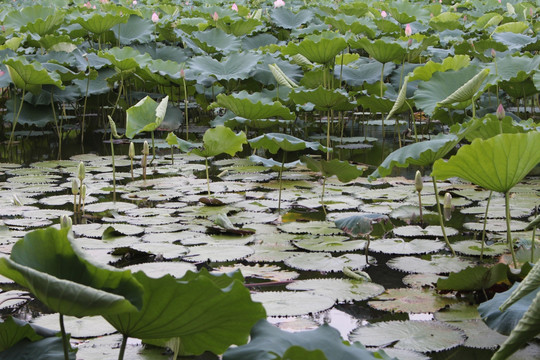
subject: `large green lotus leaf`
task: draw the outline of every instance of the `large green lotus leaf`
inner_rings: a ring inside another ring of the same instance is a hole
[[[145,19],[139,16],[134,15],[129,17],[128,21],[126,23],[119,26],[114,26],[112,29],[116,37],[122,45],[129,45],[135,43],[140,43],[142,44],[150,42],[152,38],[152,34],[155,28],[154,23],[149,19]]]
[[[247,143],[245,134],[242,130],[240,133],[236,134],[229,128],[220,125],[214,128],[208,129],[203,136],[203,149],[196,148],[192,150],[194,154],[205,157],[210,157],[225,153],[234,156],[238,151],[242,151],[243,145]]]
[[[321,326],[315,330],[292,333],[282,330],[264,320],[256,324],[251,331],[251,340],[249,344],[239,347],[229,349],[223,356],[223,360],[268,360],[275,359],[275,355],[282,356],[292,347],[301,347],[308,351],[320,350],[325,354],[325,358],[330,359],[355,359],[360,360],[381,359],[392,360],[382,350],[375,353],[369,352],[364,346],[359,343],[355,343],[351,345],[343,341],[338,331],[326,324]],[[310,357],[302,359],[314,359]]]
[[[355,47],[364,49],[369,55],[379,62],[384,63],[395,61],[400,62],[405,56],[408,51],[398,43],[394,41],[379,39],[372,41],[366,38],[362,38],[357,40],[354,44]]]
[[[46,71],[40,63],[36,62],[29,63],[23,56],[19,57],[9,58],[4,61],[12,81],[16,87],[37,94],[41,91],[42,85],[48,84],[55,85],[63,90],[64,87],[58,73]]]
[[[429,114],[433,114],[438,104],[448,98],[478,74],[478,68],[474,66],[469,66],[456,71],[439,72],[434,73],[429,81],[423,82],[420,83],[414,96],[415,104]],[[468,98],[469,102],[472,98]]]
[[[465,55],[457,55],[452,57],[451,56],[447,57],[440,63],[432,61],[431,60],[422,66],[416,67],[413,72],[413,74],[409,76],[409,81],[420,80],[427,81],[431,79],[432,75],[436,72],[444,72],[448,70],[454,70],[456,71],[462,68],[466,67],[470,64],[470,60],[469,56]]]
[[[110,61],[115,68],[119,72],[132,72],[136,69],[145,65],[151,60],[151,56],[147,53],[143,54],[140,53],[136,50],[130,47],[125,47],[121,48],[115,47],[113,48],[99,53],[99,57],[105,58]]]
[[[465,337],[463,332],[445,323],[434,321],[410,321],[396,321],[380,322],[360,327],[353,331],[349,338],[352,340],[358,340],[367,346],[383,346],[393,344],[393,348],[411,350],[422,352],[447,350],[463,344]]]
[[[270,15],[273,22],[278,26],[287,29],[295,29],[300,27],[304,24],[310,21],[313,17],[313,13],[310,11],[305,9],[299,11],[295,13],[285,7],[280,7],[273,10]]]
[[[522,134],[501,134],[486,140],[476,139],[469,145],[464,146],[458,150],[457,154],[453,156],[447,161],[440,159],[435,162],[433,166],[432,176],[441,180],[456,176],[469,181],[486,189],[501,192],[507,192],[527,175],[540,161],[540,132],[530,132]]]
[[[263,148],[269,151],[273,154],[276,154],[280,149],[284,151],[297,151],[306,149],[317,150],[326,152],[331,150],[317,142],[309,142],[287,134],[277,133],[268,133],[249,140],[250,146],[255,149]]]
[[[21,32],[27,31],[42,36],[52,33],[54,31],[59,27],[64,19],[65,14],[63,11],[53,7],[44,7],[41,5],[36,5],[32,6],[27,6],[10,12],[4,19],[4,26],[16,28]]]
[[[388,289],[382,294],[378,296],[373,300],[369,301],[368,305],[378,310],[386,311],[410,313],[418,313],[435,312],[449,305],[457,302],[456,297],[444,297],[429,289],[422,289],[399,288],[395,289]]]
[[[509,335],[524,315],[540,292],[540,288],[536,289],[513,304],[504,311],[500,311],[500,307],[512,294],[518,287],[520,283],[515,283],[510,289],[504,292],[495,294],[494,298],[482,303],[478,307],[478,311],[486,324],[492,329],[504,335]]]
[[[260,20],[252,18],[241,18],[230,22],[230,23],[226,24],[222,23],[223,22],[218,22],[218,26],[226,32],[235,36],[236,37],[240,37],[244,36],[249,35],[258,30],[263,30],[262,22]]]
[[[12,316],[8,316],[4,321],[0,322],[0,353],[5,350],[11,347],[23,339],[27,339],[31,341],[36,341],[42,339],[42,336],[38,335],[34,329],[28,324],[23,325],[15,322]]]
[[[343,34],[345,34],[350,31],[354,34],[360,34],[362,33],[366,35],[370,38],[374,38],[376,34],[373,28],[375,27],[373,23],[366,19],[359,18],[356,16],[346,15],[345,13],[334,16],[329,16],[325,18],[325,23],[330,25],[334,28],[338,30]]]
[[[297,88],[290,92],[289,97],[292,101],[298,105],[304,105],[307,103],[311,103],[315,105],[315,109],[325,111],[332,109],[339,110],[351,110],[355,108],[356,104],[349,100],[349,95],[343,90],[339,89],[329,90],[331,89],[326,89],[322,86],[320,86],[315,89]]]
[[[452,273],[445,279],[439,279],[437,282],[437,290],[443,290],[468,291],[474,291],[488,289],[497,284],[504,283],[509,283],[507,275],[509,270],[508,265],[500,263],[491,267],[479,266],[473,267],[469,267],[456,273]]]
[[[307,58],[309,61],[321,64],[333,63],[335,56],[347,47],[347,43],[345,39],[341,34],[327,31],[322,33],[319,35],[308,35],[303,41],[298,44],[290,41],[287,46],[281,49],[284,55],[293,55],[300,54]]]
[[[491,84],[496,84],[500,81],[522,82],[529,78],[540,66],[540,58],[536,57],[530,57],[526,55],[520,56],[513,56],[509,55],[497,59],[497,63],[492,62],[487,65],[487,68],[490,69],[490,74],[487,81]]]
[[[512,33],[513,32],[502,32],[500,33],[495,33],[491,36],[494,40],[506,46],[513,52],[517,51],[521,51],[527,45],[536,43],[537,39],[532,37],[528,35]]]
[[[261,304],[252,301],[248,290],[236,275],[211,275],[205,269],[198,273],[188,272],[185,276],[178,280],[169,275],[156,279],[147,277],[143,272],[138,272],[133,275],[145,288],[143,306],[141,310],[120,314],[104,316],[120,333],[132,337],[151,340],[158,340],[179,337],[184,350],[188,353],[197,355],[209,350],[220,355],[232,344],[240,345],[247,342],[249,331],[255,323],[266,316],[265,310]]]
[[[133,106],[126,110],[126,137],[131,139],[140,132],[153,131],[159,127],[165,117],[168,101],[168,95],[158,103],[148,96],[146,97]]]
[[[48,124],[54,122],[54,114],[50,105],[46,106],[33,106],[24,101],[18,120],[18,124],[34,126],[40,128],[44,128]],[[19,109],[21,98],[14,96],[16,102],[11,99],[6,102],[6,108],[7,112],[4,116],[4,121],[13,123],[14,119]]]
[[[35,296],[52,310],[67,315],[79,317],[123,312],[133,310],[142,306],[143,287],[132,275],[130,271],[120,271],[104,266],[97,266],[86,260],[78,250],[72,246],[73,236],[70,230],[66,229],[57,230],[52,228],[42,230],[37,230],[27,234],[13,246],[10,258],[0,258],[0,273],[21,285],[28,288]]]
[[[220,29],[216,28],[212,28],[212,29],[200,32],[192,32],[192,40],[202,49],[208,53],[222,53],[224,54],[239,50],[241,46],[241,40],[234,35],[230,35]]]
[[[387,113],[391,111],[394,105],[394,101],[387,98],[374,95],[370,95],[366,96],[361,96],[357,98],[357,103],[362,107],[371,111],[371,113],[375,113],[379,112],[383,113]],[[397,111],[400,112],[407,111],[409,109],[404,103]]]
[[[358,168],[356,165],[352,164],[347,161],[343,161],[335,159],[329,161],[322,159],[316,160],[309,156],[303,156],[299,159],[311,170],[314,171],[319,172],[325,177],[337,176],[338,180],[345,183],[349,182],[359,177],[363,174],[363,170]]]
[[[83,14],[74,19],[74,22],[79,24],[86,30],[97,35],[100,35],[117,25],[128,21],[128,16],[123,16],[119,14],[109,13],[93,12],[89,14]]]
[[[440,32],[446,30],[452,30],[460,28],[462,25],[459,20],[463,14],[456,12],[444,12],[430,19],[429,24],[435,30]]]
[[[343,67],[336,67],[333,74],[338,77],[341,76],[350,86],[362,86],[365,82],[369,84],[374,84],[380,80],[381,72],[383,64],[377,61],[362,58],[362,59]],[[394,69],[394,64],[385,64],[383,77],[387,77],[390,76]]]
[[[309,291],[321,295],[335,299],[335,301],[341,302],[362,301],[380,294],[384,291],[384,287],[378,284],[371,282],[360,281],[351,279],[325,278],[323,279],[316,279],[298,280],[286,286],[288,290],[300,290]]]
[[[494,33],[499,33],[510,32],[518,34],[522,33],[529,28],[529,25],[525,22],[509,22],[504,24],[500,25],[495,28]]]
[[[531,130],[524,124],[519,123],[511,117],[507,116],[500,121],[495,114],[488,114],[479,120],[482,123],[473,130],[466,133],[465,139],[471,142],[475,139],[478,138],[486,140],[501,133],[500,130],[502,125],[502,133],[524,133]],[[464,123],[462,124],[457,124],[457,127],[467,126],[472,123]]]
[[[485,79],[489,73],[489,69],[483,69],[477,74],[456,90],[447,97],[438,103],[437,105],[451,105],[449,104],[464,102],[473,99],[480,88]]]
[[[223,107],[232,111],[236,115],[251,120],[272,118],[273,117],[280,117],[289,120],[294,120],[297,116],[278,101],[274,101],[274,102],[258,93],[250,94],[245,91],[234,93],[230,95],[219,94],[216,99],[216,103],[219,107]]]
[[[22,341],[10,348],[4,351],[0,352],[0,360],[10,360],[14,359],[21,360],[64,360],[63,342],[61,337],[49,337],[29,343],[25,341]],[[69,360],[76,360],[76,352],[69,352]]]
[[[222,59],[221,62],[214,59],[209,56],[201,56],[192,58],[188,63],[192,71],[199,71],[204,76],[212,76],[219,80],[244,79],[248,78],[251,70],[255,67],[261,56],[251,53],[234,53],[229,56]]]
[[[183,152],[188,152],[195,147],[200,146],[200,144],[191,143],[191,142],[179,138],[172,132],[170,132],[166,138],[166,142],[171,146],[175,145],[176,146]]]

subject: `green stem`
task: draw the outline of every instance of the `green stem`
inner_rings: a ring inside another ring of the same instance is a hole
[[[209,172],[208,159],[206,156],[205,161],[206,170],[207,186],[208,196],[210,196],[211,195],[210,188]]]
[[[89,73],[87,79],[87,83],[83,108],[82,120],[81,127],[81,146],[83,150],[83,154],[84,152],[84,138],[85,122],[88,94],[89,90],[90,78],[90,70],[89,68]]]
[[[183,78],[184,97],[185,111],[186,132],[186,141],[189,140],[189,130],[188,103],[187,85],[186,84],[185,78]]]
[[[432,176],[432,179],[434,187],[436,203],[439,216],[440,224],[442,233],[445,241],[452,254],[452,256],[456,256],[455,252],[451,246],[446,234],[443,217],[442,215],[439,198],[438,197],[438,193],[436,181],[435,177]]]
[[[486,212],[485,210],[483,229],[481,241],[481,249],[480,260],[483,260],[483,254],[485,243],[485,238],[487,223],[488,212],[493,191],[490,191],[489,198],[488,196],[488,201],[486,207]]]
[[[511,227],[510,223],[511,219],[510,212],[509,195],[509,191],[508,190],[505,194],[505,202],[506,214],[507,236],[507,242],[511,253],[514,266],[515,269],[517,269],[517,263],[514,250],[513,242],[511,234]]]
[[[532,231],[531,248],[531,263],[534,263],[534,258],[535,244],[536,230],[536,226],[534,226]],[[535,210],[535,219],[538,215],[538,206]]]
[[[119,355],[118,360],[123,360],[128,337],[127,335],[123,335],[122,339],[122,343],[121,343]]]
[[[331,115],[330,117],[331,112],[329,111],[328,110],[327,119],[327,145],[326,143],[327,148],[330,148],[330,139]],[[327,161],[330,161],[330,153],[331,152],[327,151]]]
[[[383,94],[383,86],[384,68],[385,64],[383,62],[382,66],[380,78],[380,97],[382,100]],[[384,115],[382,111],[381,110],[381,114],[382,118],[381,117],[382,123],[382,136],[384,140],[385,132]]]
[[[118,95],[113,108],[112,112],[110,116],[112,117],[114,114],[116,110],[117,106],[119,102],[120,97],[123,91],[124,86],[123,75],[121,75],[120,84]]]
[[[367,243],[365,249],[365,260],[367,265],[369,265],[369,257],[368,257],[370,241],[370,236],[368,233],[367,238]]]
[[[12,129],[9,142],[8,145],[8,149],[12,146],[12,142],[13,142],[15,128],[17,124],[22,108],[24,101],[25,93],[25,89],[23,89],[21,100],[17,114],[14,120],[12,125]],[[14,99],[16,99],[16,95],[14,95]]]
[[[415,117],[414,116],[414,112],[412,108],[408,102],[406,100],[405,102],[409,108],[411,112],[412,119],[414,132],[415,138],[415,142],[418,142],[417,130]]]
[[[59,319],[61,332],[63,345],[64,357],[65,360],[69,360],[69,342],[65,329],[63,317],[63,314],[59,314]]]
[[[116,202],[116,190],[115,163],[114,154],[113,137],[112,130],[111,132],[110,138],[111,150],[112,161],[113,179],[113,202]]]
[[[152,164],[155,159],[156,155],[154,143],[155,139],[154,141],[154,131],[151,131],[152,148],[152,158],[150,162],[150,165],[152,165]]]
[[[422,207],[421,192],[419,191],[418,190],[419,207],[420,219],[420,223],[423,224],[423,211]]]
[[[281,209],[280,204],[281,206],[282,187],[282,174],[284,166],[285,160],[285,151],[283,151],[283,155],[282,162],[279,174],[279,187],[278,206],[278,215],[282,214],[281,213]]]
[[[325,175],[323,178],[322,190],[321,201],[323,211],[326,217],[327,214],[324,202],[325,188],[326,181],[327,177]]]

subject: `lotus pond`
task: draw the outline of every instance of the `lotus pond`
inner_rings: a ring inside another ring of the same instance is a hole
[[[454,1],[154,1],[16,0],[0,4],[0,80],[2,117],[0,159],[0,359],[356,359],[531,359],[540,357],[540,254],[538,234],[540,136],[538,120],[540,83],[538,2],[496,0]]]

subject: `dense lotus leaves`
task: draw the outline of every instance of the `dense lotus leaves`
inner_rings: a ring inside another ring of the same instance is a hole
[[[50,72],[54,72],[58,74],[63,82],[68,83],[75,79],[86,79],[87,75],[83,71],[75,72],[65,66],[55,63],[42,63],[44,69],[48,70]],[[94,76],[98,75],[94,72],[90,73]]]
[[[298,81],[302,76],[302,72],[300,66],[281,59],[281,57],[270,54],[265,54],[257,65],[254,69],[253,78],[262,83],[266,85],[273,85],[277,84],[276,79],[273,74],[269,66],[272,65],[277,65],[282,72],[288,77],[294,81]]]
[[[448,70],[454,70],[456,71],[462,68],[466,67],[470,64],[470,60],[469,56],[465,55],[458,55],[454,56],[450,56],[446,58],[440,63],[432,61],[431,60],[422,66],[415,68],[412,75],[410,75],[409,81],[420,80],[426,81],[430,80],[433,74],[437,72],[444,72]]]
[[[285,7],[280,7],[272,10],[270,15],[272,20],[278,26],[287,29],[295,29],[308,22],[313,18],[313,13],[307,9],[301,10],[295,13]]]
[[[192,32],[192,40],[203,50],[208,53],[219,53],[226,54],[232,52],[238,51],[241,46],[241,40],[235,36],[228,34],[222,30],[217,28],[213,28],[202,32]]]
[[[256,164],[262,164],[264,167],[272,169],[274,171],[281,171],[284,169],[290,169],[298,166],[301,164],[300,160],[296,160],[292,162],[287,163],[283,163],[276,161],[272,159],[268,159],[255,155],[250,155],[249,160]]]
[[[130,47],[125,47],[121,48],[116,47],[103,51],[99,53],[99,56],[108,59],[114,67],[116,71],[121,73],[125,72],[126,73],[133,72],[134,70],[147,64],[151,59],[150,55],[146,53],[144,54],[139,53],[138,51]]]
[[[188,49],[178,47],[174,46],[155,46],[152,44],[138,44],[133,46],[133,49],[137,50],[139,53],[143,54],[147,53],[155,60],[172,61],[181,64],[185,62],[192,56],[192,52]]]
[[[271,154],[276,154],[280,149],[284,151],[297,151],[306,149],[317,150],[325,152],[332,150],[316,142],[309,142],[287,134],[275,133],[268,133],[249,140],[250,146],[255,149],[263,148],[268,150]]]
[[[119,41],[121,45],[130,45],[134,43],[149,43],[152,39],[152,34],[155,29],[155,25],[153,23],[150,19],[145,19],[135,15],[131,15],[125,24],[118,26],[113,27],[112,30]]]
[[[383,39],[379,39],[372,41],[366,38],[360,38],[350,45],[359,48],[364,49],[368,54],[376,60],[382,63],[392,62],[393,61],[400,62],[405,56],[408,51],[393,39],[392,41]]]
[[[468,291],[475,291],[488,289],[497,284],[510,284],[507,274],[509,271],[509,267],[505,264],[499,263],[490,267],[481,266],[469,267],[456,273],[452,273],[445,279],[439,279],[437,282],[437,289],[440,290]]]
[[[518,34],[510,32],[501,32],[499,33],[494,33],[492,36],[493,39],[498,42],[507,46],[509,50],[513,52],[520,51],[525,47],[530,44],[534,43],[539,39],[535,38],[530,37],[532,36],[522,34]]]
[[[263,34],[259,34],[249,37],[245,37],[242,41],[242,49],[247,50],[256,49],[273,44],[278,44],[278,39],[271,34],[265,33],[261,33]]]
[[[494,33],[500,33],[509,32],[519,34],[523,33],[523,32],[529,28],[528,24],[524,22],[507,22],[507,23],[500,25],[495,28]]]
[[[259,19],[251,18],[239,18],[226,23],[225,21],[220,19],[217,24],[217,27],[223,30],[228,34],[232,34],[236,37],[240,37],[251,34],[256,31],[261,33],[263,29],[263,23]]]
[[[232,95],[219,94],[216,99],[216,105],[232,111],[235,115],[252,120],[259,119],[264,119],[278,117],[288,120],[293,120],[296,118],[296,114],[292,112],[278,101],[273,101],[259,93],[250,94],[246,91],[240,91],[242,92],[230,94]]]
[[[84,258],[77,248],[72,247],[73,235],[69,229],[56,230],[52,228],[38,230],[28,233],[13,246],[10,258],[0,258],[0,274],[10,278],[22,286],[27,287],[35,296],[52,310],[67,315],[79,317],[123,312],[133,310],[142,306],[143,289],[140,283],[132,276],[130,271],[120,271],[107,267],[94,265]]]
[[[389,4],[389,12],[391,16],[401,24],[413,23],[417,19],[421,19],[421,21],[428,21],[430,17],[430,13],[427,7],[423,7],[422,3],[418,3],[402,1],[397,1]]]
[[[31,342],[22,341],[7,350],[0,352],[0,360],[9,360],[13,359],[22,360],[65,360],[65,357],[63,349],[63,342],[61,337],[48,337],[37,341]],[[76,360],[76,352],[69,352],[69,360]]]
[[[515,56],[507,55],[507,56],[497,58],[496,62],[489,63],[486,68],[490,69],[490,74],[487,81],[491,84],[496,84],[501,81],[522,82],[531,76],[540,66],[540,57],[536,56],[534,57],[530,57],[526,55],[520,56]]]
[[[25,57],[20,56],[18,57],[4,59],[4,61],[12,81],[16,87],[28,91],[32,93],[37,94],[41,91],[42,85],[48,84],[55,85],[63,90],[64,87],[60,78],[60,76],[56,73],[47,71],[39,62],[28,62]]]
[[[220,62],[208,56],[200,56],[191,58],[188,63],[191,70],[200,72],[202,76],[212,76],[219,80],[244,79],[249,78],[251,70],[252,70],[260,59],[260,56],[252,53],[233,53],[227,57],[224,57]],[[198,79],[200,76],[194,78]]]
[[[100,35],[116,26],[116,25],[127,22],[129,16],[123,16],[118,14],[97,12],[93,12],[89,14],[82,14],[78,16],[74,20],[74,22],[79,24],[88,31],[97,35]]]
[[[373,29],[375,24],[368,19],[347,15],[345,13],[330,17],[331,16],[325,17],[325,23],[330,25],[338,30],[344,34],[350,31],[354,34],[358,34],[362,33],[367,35],[370,38],[374,38],[376,34]]]
[[[52,33],[54,31],[60,26],[64,19],[65,14],[64,11],[51,7],[44,7],[41,5],[36,5],[32,6],[26,6],[19,10],[11,11],[5,18],[3,24],[6,28],[13,28],[21,32],[27,31],[42,36]]]
[[[460,103],[472,100],[476,97],[477,93],[490,71],[485,68],[448,96],[437,104],[437,106],[444,105],[450,105],[454,103]]]
[[[444,12],[440,14],[431,18],[429,24],[432,28],[439,32],[447,29],[451,30],[461,28],[462,26],[461,22],[459,21],[463,14],[458,12]]]
[[[297,44],[292,42],[289,42],[286,47],[282,47],[282,53],[286,55],[293,55],[300,54],[307,58],[309,61],[321,64],[333,64],[336,55],[337,55],[347,47],[347,42],[344,37],[344,36],[338,33],[326,31],[318,35],[309,35],[301,42]]]
[[[89,81],[89,83],[87,79],[80,80],[76,79],[71,82],[78,87],[81,96],[87,93],[89,95],[87,96],[104,94],[109,92],[110,88],[106,79],[112,77],[115,73],[114,69],[107,68],[98,71],[97,78]]]
[[[322,159],[316,160],[311,157],[307,156],[301,156],[300,160],[305,163],[310,170],[319,172],[325,177],[336,176],[340,181],[345,183],[353,180],[357,178],[363,174],[363,170],[352,164],[346,161],[343,161],[336,159],[329,161]]]
[[[344,66],[341,70],[341,66],[334,69],[334,76],[338,77],[341,75],[343,80],[345,80],[350,86],[362,86],[365,82],[369,84],[373,84],[380,81],[381,72],[383,64],[377,61],[372,61],[362,58],[361,59]],[[388,64],[384,68],[384,77],[390,76],[394,69],[394,65]]]
[[[126,110],[126,129],[125,136],[131,139],[140,132],[156,130],[162,122],[166,113],[168,101],[168,96],[162,99],[159,104],[148,96],[146,97],[133,106]]]
[[[303,87],[294,88],[289,94],[289,98],[295,103],[300,106],[309,103],[314,104],[316,110],[326,111],[331,109],[336,110],[353,110],[356,106],[355,102],[350,100],[347,92],[341,89],[335,89],[333,90],[324,88],[322,85],[314,89],[307,89]]]
[[[204,133],[203,140],[203,147],[194,149],[190,152],[203,157],[210,157],[225,153],[226,153],[232,156],[243,149],[243,144],[246,144],[246,135],[242,130],[240,133],[236,134],[230,129],[223,126],[217,126],[217,127],[209,129]]]
[[[438,72],[434,73],[429,81],[423,82],[420,83],[414,96],[415,104],[425,112],[432,115],[438,104],[450,96],[463,86],[470,80],[476,76],[479,72],[477,66],[469,66],[456,71]]]
[[[509,116],[506,116],[500,121],[495,114],[488,114],[479,120],[482,124],[473,130],[468,132],[465,137],[470,142],[477,138],[483,139],[485,140],[500,134],[500,130],[502,125],[502,133],[524,133],[531,130],[528,123],[522,123],[518,122]],[[465,123],[453,125],[457,127],[466,127],[471,123]]]
[[[540,132],[535,131],[522,134],[501,134],[486,140],[476,139],[469,145],[464,146],[458,150],[457,154],[453,156],[447,161],[440,159],[435,162],[433,166],[432,176],[441,180],[456,176],[493,191],[506,192],[523,179],[540,161]]]
[[[218,354],[222,353],[233,344],[241,345],[247,342],[250,328],[259,320],[267,316],[261,304],[252,301],[248,290],[236,275],[211,275],[204,268],[200,273],[187,272],[185,276],[177,280],[168,274],[158,279],[149,278],[142,272],[138,272],[133,275],[144,287],[144,301],[142,310],[104,316],[119,332],[126,336],[159,342],[174,337],[179,337],[186,352],[192,354],[200,354],[206,351],[211,351]]]
[[[282,356],[292,347],[301,347],[308,351],[320,350],[325,354],[325,358],[332,359],[356,359],[360,360],[377,359],[381,359],[392,360],[381,350],[374,353],[367,351],[364,346],[357,342],[351,345],[343,341],[338,331],[326,324],[321,326],[315,330],[293,333],[281,330],[264,319],[255,325],[251,332],[251,340],[249,344],[235,348],[229,349],[223,356],[223,360],[268,360],[275,359],[275,355]]]
[[[24,339],[28,339],[30,341],[36,341],[42,339],[43,337],[36,333],[36,332],[28,323],[24,324],[24,325],[14,321],[13,316],[9,316],[0,323],[0,355],[1,357],[1,352],[11,347],[20,341]]]
[[[377,18],[373,20],[377,27],[382,33],[387,34],[398,34],[402,32],[402,29],[400,25],[393,21],[384,19],[383,18],[379,19],[378,20]],[[355,46],[354,40],[349,43],[353,46]]]

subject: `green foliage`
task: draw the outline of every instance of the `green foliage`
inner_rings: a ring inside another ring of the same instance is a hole
[[[233,156],[238,152],[243,150],[243,144],[247,144],[245,132],[241,131],[240,133],[236,134],[229,128],[222,126],[218,126],[215,128],[208,129],[203,136],[203,144],[202,148],[194,148],[191,152],[195,154],[206,158],[225,153]]]
[[[497,284],[509,284],[508,275],[509,270],[508,265],[500,263],[489,267],[479,266],[466,268],[457,273],[451,273],[447,279],[439,279],[437,282],[437,290],[443,290],[468,291],[474,291],[488,289]]]
[[[147,96],[135,105],[126,110],[127,117],[126,120],[126,131],[125,135],[130,139],[141,132],[152,131],[156,130],[162,122],[166,113],[168,101],[168,95],[158,103],[148,96]]]

